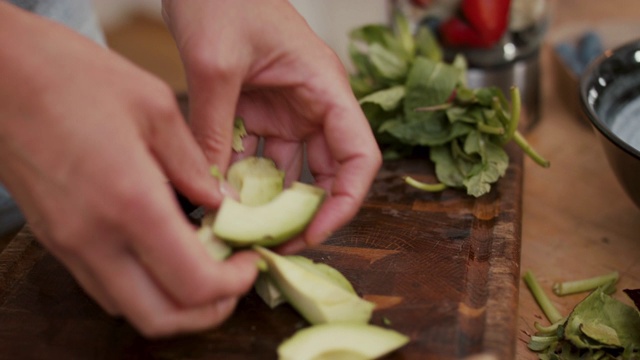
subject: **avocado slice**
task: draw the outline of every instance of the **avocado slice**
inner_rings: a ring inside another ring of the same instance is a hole
[[[355,290],[349,281],[344,275],[334,268],[324,263],[317,263],[310,259],[299,255],[288,255],[284,257],[290,261],[295,263],[316,274],[323,277],[350,292],[356,294]],[[287,301],[281,291],[279,290],[271,276],[266,272],[261,272],[258,277],[254,285],[255,291],[268,306],[272,309]]]
[[[276,165],[271,159],[260,157],[251,156],[242,159],[232,164],[227,171],[227,181],[239,194],[240,203],[252,206],[261,205],[267,203],[277,196],[283,190],[284,182],[284,172],[277,169]]]
[[[287,301],[311,324],[319,324],[333,322],[357,322],[366,323],[370,320],[375,304],[361,298],[356,294],[338,285],[334,282],[294,262],[263,247],[255,246],[254,248],[268,264],[268,273]]]
[[[277,349],[279,360],[333,360],[344,359],[355,360],[376,359],[392,352],[408,343],[408,337],[393,330],[369,324],[355,323],[330,323],[326,324],[316,325],[298,331],[293,336],[282,343]]]
[[[271,277],[267,272],[260,272],[254,284],[254,288],[256,292],[263,301],[272,309],[286,302],[285,297],[275,284],[273,279]]]
[[[289,255],[285,256],[288,260],[292,261],[302,267],[323,277],[350,292],[356,295],[356,292],[349,280],[341,273],[336,269],[324,263],[319,263],[300,255]]]
[[[197,231],[197,236],[200,241],[204,244],[206,250],[210,257],[216,260],[221,261],[225,259],[230,256],[232,252],[232,248],[214,236],[212,228],[209,226],[201,226]]]
[[[301,233],[313,218],[324,198],[324,190],[318,187],[295,181],[291,186],[280,193],[269,202],[261,205],[252,206],[241,203],[230,197],[226,197],[219,208],[213,226],[213,232],[215,236],[232,246],[239,247],[255,245],[266,246],[274,246],[282,243]]]

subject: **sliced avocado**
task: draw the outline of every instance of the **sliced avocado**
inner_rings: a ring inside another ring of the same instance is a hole
[[[349,280],[341,273],[336,269],[326,264],[315,262],[312,260],[303,256],[297,255],[287,255],[286,258],[303,267],[333,282],[337,285],[354,294],[356,294],[355,290]]]
[[[267,203],[277,196],[283,190],[284,182],[284,172],[278,170],[274,162],[269,158],[251,156],[240,160],[232,164],[227,171],[227,180],[231,186],[235,188],[239,195],[240,203],[253,206]]]
[[[213,227],[214,235],[232,246],[240,247],[253,245],[268,246],[274,246],[282,243],[301,233],[313,218],[324,198],[324,190],[318,187],[298,182],[294,182],[291,187],[287,188],[266,204],[255,206],[243,204],[229,197],[224,199],[218,211]]]
[[[317,263],[310,259],[299,255],[288,255],[284,257],[293,262],[318,275],[323,277],[350,292],[356,294],[355,290],[349,281],[344,275],[334,268],[326,264],[321,263]],[[272,309],[285,302],[286,300],[270,275],[265,272],[261,272],[258,277],[254,285],[256,292],[267,305]]]
[[[231,247],[227,245],[213,235],[213,229],[209,226],[201,226],[197,231],[197,235],[199,240],[204,244],[207,252],[213,259],[221,261],[227,258],[232,252]]]
[[[327,324],[315,325],[298,331],[293,336],[282,343],[278,348],[278,354],[279,360],[322,360],[355,359],[359,360],[379,358],[403,346],[409,342],[408,337],[393,330],[367,324],[357,323],[331,323]]]
[[[283,294],[277,287],[269,274],[265,272],[260,272],[254,284],[254,288],[256,292],[263,301],[272,309],[286,302]]]
[[[370,320],[375,304],[361,298],[357,295],[322,276],[284,257],[257,245],[254,248],[268,264],[268,274],[290,304],[311,324],[319,324],[333,322],[358,322],[365,323]]]
[[[236,152],[244,152],[244,146],[242,140],[247,134],[246,127],[245,129],[243,118],[239,117],[234,118],[234,123],[232,139],[232,149]]]

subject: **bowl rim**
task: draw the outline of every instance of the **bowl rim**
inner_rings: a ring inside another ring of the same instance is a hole
[[[640,52],[640,38],[623,44],[619,46],[606,50],[589,64],[587,68],[581,75],[579,81],[579,96],[582,109],[591,124],[614,145],[632,156],[640,160],[640,151],[623,140],[612,131],[597,115],[592,107],[588,102],[588,85],[593,75],[593,72],[604,62],[617,53],[631,49],[636,49]],[[639,64],[639,70],[640,68],[640,61]]]

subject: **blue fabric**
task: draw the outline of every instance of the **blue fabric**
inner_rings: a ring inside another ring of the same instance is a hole
[[[84,35],[103,45],[106,44],[104,36],[96,15],[93,9],[93,4],[91,0],[9,0],[8,2],[32,12],[49,18],[64,24]],[[0,237],[14,232],[24,225],[25,220],[18,207],[4,187],[0,183]]]
[[[9,0],[10,3],[32,12],[49,18],[64,24],[103,45],[106,43],[96,15],[93,6],[93,1],[89,0]]]
[[[12,199],[4,187],[0,186],[0,238],[14,232],[18,229],[23,226],[25,221],[18,207]]]

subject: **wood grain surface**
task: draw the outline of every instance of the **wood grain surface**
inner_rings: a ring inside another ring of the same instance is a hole
[[[625,194],[615,178],[593,131],[573,101],[566,100],[578,91],[574,84],[568,84],[564,78],[558,78],[557,63],[552,61],[553,42],[575,28],[597,30],[606,27],[609,42],[632,37],[635,30],[635,37],[640,38],[640,3],[636,0],[613,0],[604,2],[595,0],[552,0],[551,25],[542,56],[542,120],[528,136],[530,142],[552,161],[551,169],[541,169],[525,158],[521,271],[531,270],[535,274],[554,305],[565,315],[587,294],[558,297],[551,293],[552,284],[556,281],[579,279],[600,275],[616,270],[621,274],[614,298],[632,304],[621,290],[625,288],[640,288],[640,211]],[[526,342],[534,331],[533,322],[548,323],[523,282],[520,285],[518,339],[516,359],[537,360],[537,355],[527,349]],[[617,36],[612,30],[625,32]]]
[[[336,233],[323,246],[302,253],[310,258],[332,265],[350,279],[358,293],[377,304],[372,323],[388,326],[410,336],[411,342],[388,359],[457,359],[479,354],[489,354],[501,359],[513,358],[516,336],[521,219],[522,154],[510,147],[511,163],[507,174],[490,194],[476,200],[456,190],[435,194],[422,192],[404,184],[401,175],[411,175],[427,180],[434,180],[431,165],[422,159],[385,163],[363,207],[351,223]],[[287,304],[271,310],[252,292],[242,299],[234,315],[218,329],[187,336],[160,341],[146,341],[124,321],[107,316],[86,296],[62,266],[41,247],[26,227],[0,255],[0,354],[11,358],[120,359],[137,358],[188,359],[275,359],[277,345],[307,323]]]

